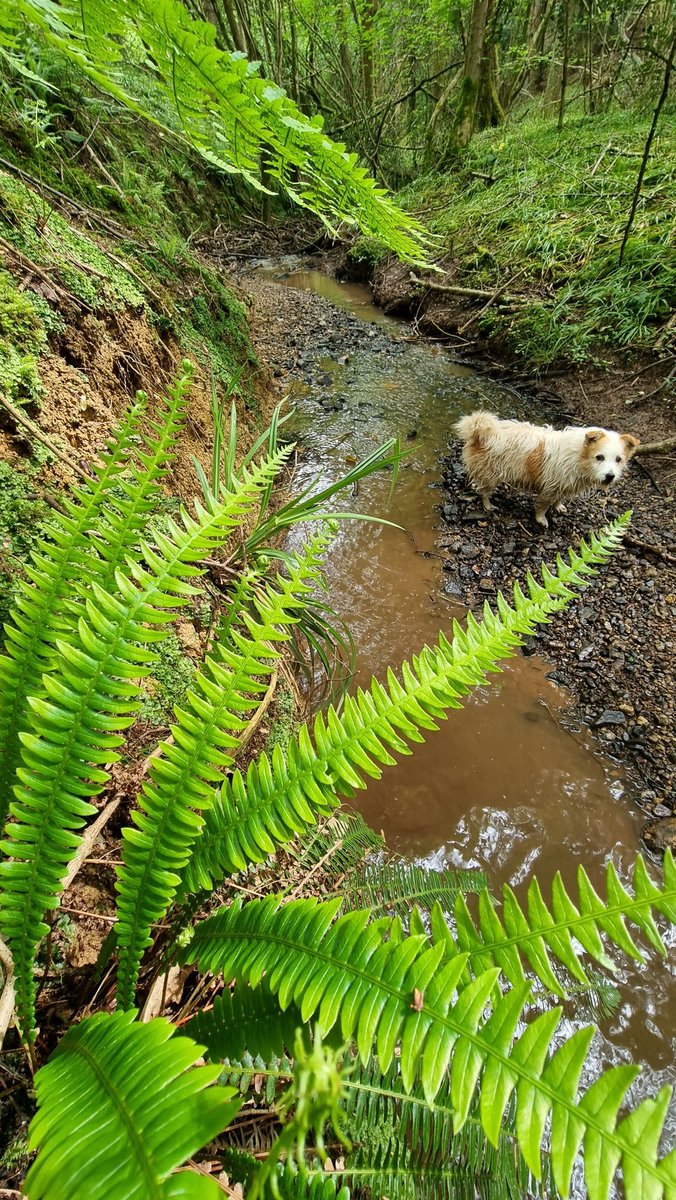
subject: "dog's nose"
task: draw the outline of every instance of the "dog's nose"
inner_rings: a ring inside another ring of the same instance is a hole
[[[606,485],[612,483],[615,477],[614,473],[609,472],[604,475],[603,481]]]

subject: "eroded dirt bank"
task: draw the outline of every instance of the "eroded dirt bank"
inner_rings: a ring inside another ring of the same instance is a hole
[[[439,447],[445,454],[439,510],[439,552],[443,557],[445,588],[456,600],[478,611],[485,599],[566,547],[630,506],[635,515],[626,548],[599,577],[579,603],[530,641],[525,653],[537,652],[552,661],[554,677],[569,688],[575,699],[574,717],[593,726],[605,750],[625,766],[638,792],[647,820],[665,822],[674,809],[674,651],[676,647],[676,543],[667,459],[634,460],[616,495],[603,506],[595,499],[577,501],[544,533],[535,524],[530,499],[505,492],[497,494],[498,513],[489,520],[466,485],[456,446]],[[271,365],[281,395],[295,382],[322,386],[322,359],[349,357],[351,350],[368,344],[374,354],[401,354],[413,330],[404,323],[391,332],[355,319],[314,294],[285,287],[247,272],[240,282],[251,298],[250,321],[257,353]],[[548,391],[539,393],[543,421],[558,425],[591,419]],[[654,437],[648,423],[634,412],[625,424],[645,439]],[[661,835],[668,835],[672,827],[660,824]]]

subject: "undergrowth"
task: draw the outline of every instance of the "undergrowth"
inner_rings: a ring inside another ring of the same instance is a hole
[[[500,128],[485,131],[474,138],[464,159],[442,174],[430,175],[413,183],[398,197],[407,207],[422,214],[440,240],[439,259],[454,271],[458,283],[494,289],[514,279],[513,291],[526,295],[528,302],[510,310],[490,307],[481,321],[482,332],[499,336],[514,352],[536,367],[601,360],[614,348],[643,352],[655,346],[676,303],[676,242],[673,219],[673,198],[676,185],[676,126],[665,112],[654,142],[631,235],[622,265],[618,257],[649,123],[649,115],[617,112],[603,116],[569,116],[560,134],[555,119],[520,119]]]

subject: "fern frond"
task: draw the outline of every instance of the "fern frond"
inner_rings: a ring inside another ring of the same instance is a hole
[[[29,1129],[29,1148],[38,1152],[24,1185],[28,1200],[71,1200],[75,1196],[96,1200],[162,1200],[182,1196],[203,1200],[215,1200],[223,1194],[214,1180],[199,1174],[189,1179],[171,1173],[230,1123],[240,1105],[233,1089],[213,1086],[220,1068],[194,1065],[202,1048],[189,1038],[177,1035],[171,1024],[161,1017],[142,1025],[129,1013],[92,1016],[69,1030],[46,1065],[35,1076],[38,1110]]]
[[[31,698],[32,732],[21,734],[23,761],[3,845],[9,860],[1,863],[0,924],[11,949],[17,974],[17,1009],[24,1036],[30,1038],[34,1028],[34,997],[33,964],[37,946],[47,930],[42,914],[56,907],[67,865],[82,840],[79,831],[95,810],[85,798],[96,796],[108,779],[107,765],[116,761],[122,731],[130,725],[141,701],[138,680],[146,675],[155,657],[147,645],[166,636],[166,623],[197,591],[188,581],[201,573],[198,563],[221,546],[255,503],[260,490],[278,471],[288,453],[288,448],[254,468],[235,494],[227,494],[208,511],[197,504],[197,520],[183,512],[182,525],[169,521],[169,536],[157,534],[155,549],[141,543],[141,563],[128,560],[128,574],[116,573],[118,595],[107,594],[93,580],[84,618],[80,621],[77,642],[57,641],[62,670],[43,676],[47,700]]]
[[[627,929],[625,921],[629,920],[640,929],[651,946],[664,956],[666,949],[652,915],[654,909],[676,924],[676,870],[669,852],[664,859],[664,881],[661,889],[652,883],[641,855],[637,857],[633,871],[634,896],[622,885],[611,860],[606,866],[606,900],[599,897],[582,865],[578,869],[579,901],[577,907],[567,893],[559,872],[553,879],[551,909],[545,902],[536,879],[529,883],[525,913],[511,887],[504,885],[502,914],[487,890],[478,897],[478,926],[474,921],[464,896],[460,895],[455,900],[455,930],[453,934],[439,908],[432,912],[432,931],[435,938],[447,944],[451,953],[466,953],[473,972],[478,973],[497,965],[512,985],[517,986],[525,980],[522,955],[536,976],[551,993],[563,997],[567,991],[553,969],[552,958],[562,964],[580,984],[591,987],[594,983],[581,961],[572,939],[576,938],[589,956],[611,972],[615,968],[605,949],[602,934],[630,958],[642,961],[643,955]]]
[[[486,888],[486,875],[480,870],[450,870],[438,871],[403,861],[390,861],[368,864],[347,875],[336,894],[340,894],[350,908],[368,909],[373,913],[395,912],[405,920],[409,918],[412,908],[416,906],[428,911],[436,906],[448,913],[452,913],[455,901],[464,893],[484,892]]]
[[[317,534],[293,561],[288,576],[277,575],[275,585],[268,584],[252,603],[258,619],[246,612],[241,613],[244,633],[231,626],[227,640],[218,639],[197,674],[181,708],[175,708],[175,723],[171,728],[172,738],[162,743],[152,762],[139,799],[139,807],[132,815],[133,825],[123,831],[122,866],[118,869],[116,887],[118,893],[116,934],[119,951],[117,1003],[122,1007],[131,1007],[143,950],[152,943],[150,927],[166,913],[180,880],[178,873],[185,865],[205,820],[199,811],[210,804],[222,770],[232,764],[248,717],[259,705],[291,626],[300,619],[306,600],[319,576],[319,564],[330,540],[327,533]]]
[[[291,200],[316,213],[325,223],[347,221],[380,238],[392,251],[411,261],[424,263],[427,235],[416,219],[399,209],[387,193],[360,167],[356,156],[325,136],[322,117],[307,118],[283,90],[260,76],[256,66],[236,53],[224,53],[215,46],[215,30],[210,23],[193,19],[179,0],[138,0],[131,15],[127,0],[71,0],[57,5],[48,0],[9,0],[10,8],[19,7],[24,18],[120,103],[189,143],[217,170],[239,174],[255,189],[266,191],[260,176],[260,156],[265,155],[268,176],[276,180]],[[152,86],[149,91],[147,72],[125,69],[124,50],[130,25],[152,67]]]
[[[384,838],[369,827],[360,813],[340,811],[303,832],[288,849],[292,857],[294,869],[299,874],[308,873],[322,864],[322,870],[329,880],[354,872],[368,859],[383,852],[385,848]]]
[[[199,925],[182,959],[255,987],[263,976],[283,1008],[292,1001],[299,1006],[304,1022],[314,1017],[323,1032],[339,1024],[343,1039],[355,1039],[359,1056],[365,1064],[375,1049],[382,1071],[389,1069],[398,1046],[402,1084],[409,1092],[419,1076],[426,1101],[434,1103],[449,1069],[455,1133],[463,1128],[472,1104],[478,1095],[482,1128],[491,1143],[496,1144],[507,1103],[516,1094],[516,1138],[526,1165],[538,1179],[541,1174],[540,1151],[550,1113],[551,1167],[560,1194],[567,1197],[573,1165],[580,1148],[584,1147],[585,1175],[591,1200],[607,1200],[617,1165],[621,1162],[629,1193],[661,1197],[673,1183],[676,1152],[658,1162],[658,1147],[671,1092],[663,1088],[655,1100],[645,1100],[620,1121],[619,1112],[638,1068],[621,1066],[607,1071],[578,1098],[581,1075],[594,1030],[582,1029],[551,1051],[562,1010],[537,1015],[518,1036],[528,1010],[531,988],[528,981],[502,995],[496,989],[499,971],[491,968],[468,983],[464,977],[467,955],[448,956],[448,947],[421,934],[406,937],[398,918],[368,922],[368,913],[349,913],[336,919],[341,902],[294,901],[281,908],[278,897],[223,909]]]
[[[234,1064],[240,1063],[247,1052],[264,1062],[283,1055],[284,1051],[293,1049],[295,1031],[302,1023],[298,1010],[293,1006],[282,1012],[276,997],[263,984],[255,989],[244,987],[224,990],[222,994],[216,997],[210,1010],[198,1012],[185,1026],[186,1034],[202,1044],[211,1061],[225,1061]]]
[[[350,1200],[351,1193],[349,1188],[333,1175],[327,1174],[323,1170],[301,1171],[287,1166],[277,1177],[276,1183],[280,1200]]]
[[[352,796],[368,777],[379,778],[382,765],[394,765],[393,753],[411,754],[408,742],[423,741],[421,730],[434,731],[449,709],[461,707],[461,698],[484,679],[487,672],[498,670],[498,662],[513,655],[522,638],[563,608],[618,546],[631,515],[627,513],[569,554],[569,563],[558,557],[556,575],[543,566],[541,584],[528,574],[526,596],[516,584],[513,607],[498,593],[495,613],[486,602],[481,624],[470,613],[465,631],[454,621],[452,642],[440,633],[438,645],[425,648],[401,669],[401,680],[390,670],[385,685],[374,680],[369,689],[347,697],[340,715],[333,706],[315,719],[312,738],[306,725],[291,739],[284,755],[277,747],[270,760],[264,753],[247,771],[246,780],[238,770],[224,785],[206,817],[205,827],[185,875],[182,897],[199,888],[210,887],[225,876],[265,859],[271,842],[278,844],[307,829],[337,805],[339,795]]]
[[[87,534],[95,526],[104,506],[109,504],[129,461],[146,403],[145,395],[140,393],[119,424],[102,459],[102,465],[93,467],[95,477],[74,489],[72,497],[64,499],[65,513],[53,522],[52,541],[42,543],[40,552],[35,554],[29,571],[31,582],[19,581],[18,593],[10,624],[6,625],[6,652],[0,658],[0,825],[4,824],[9,807],[20,750],[18,735],[25,723],[28,696],[34,694],[48,662],[64,605],[76,582],[91,572],[92,556]]]
[[[94,481],[75,490],[74,498],[64,497],[65,515],[55,518],[50,533],[53,541],[45,542],[27,570],[31,583],[21,583],[13,618],[15,628],[8,627],[7,655],[0,660],[0,820],[4,826],[21,751],[20,734],[30,728],[29,696],[45,696],[40,676],[57,660],[56,642],[60,638],[70,639],[84,610],[84,600],[92,578],[106,591],[114,584],[115,571],[124,564],[126,554],[135,551],[171,463],[182,424],[192,373],[191,363],[184,361],[182,377],[168,391],[168,395],[154,421],[145,421],[152,432],[141,431],[139,423],[147,405],[143,392],[122,421]]]

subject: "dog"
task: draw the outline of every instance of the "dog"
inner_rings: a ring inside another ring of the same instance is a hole
[[[558,431],[549,426],[538,426],[527,422],[500,419],[492,413],[480,410],[462,417],[453,427],[464,443],[462,458],[471,483],[480,495],[485,511],[492,511],[491,494],[499,484],[507,484],[536,493],[535,518],[542,527],[548,528],[547,511],[565,511],[563,500],[596,488],[607,490],[619,479],[639,444],[639,439],[630,434],[620,433],[596,427],[587,429],[571,427]]]

